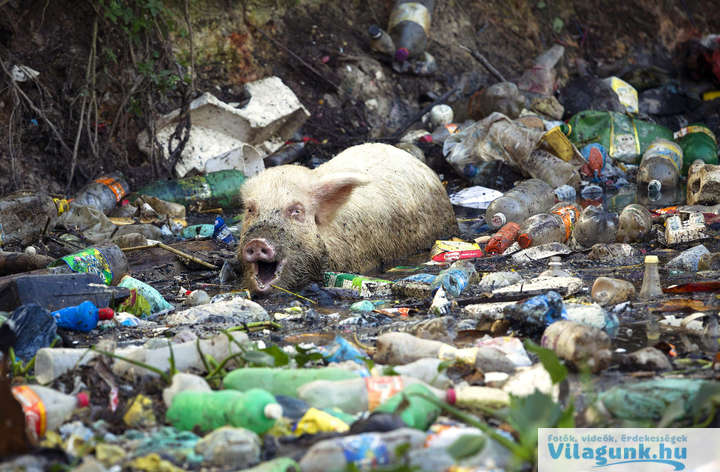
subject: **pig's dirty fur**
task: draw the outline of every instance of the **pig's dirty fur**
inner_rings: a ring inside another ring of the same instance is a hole
[[[314,281],[319,281],[326,270],[359,273],[371,271],[384,263],[429,249],[435,240],[447,237],[458,232],[451,204],[442,183],[432,170],[405,151],[386,144],[372,143],[348,148],[326,163],[313,170],[298,165],[287,165],[270,168],[247,181],[242,190],[246,208],[238,257],[243,259],[243,249],[249,241],[261,238],[273,247],[281,273],[273,280],[258,281],[258,264],[243,262],[247,286],[255,291],[268,291],[271,284],[290,289],[299,289]]]

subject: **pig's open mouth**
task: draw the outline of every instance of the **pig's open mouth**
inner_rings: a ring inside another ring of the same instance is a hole
[[[257,261],[252,264],[255,281],[259,291],[268,291],[271,287],[271,285],[279,279],[285,261],[284,259],[280,261]]]

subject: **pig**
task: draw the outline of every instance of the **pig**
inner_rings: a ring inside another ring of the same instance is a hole
[[[296,165],[284,165],[270,168],[247,180],[241,190],[245,211],[237,257],[242,261],[246,286],[255,293],[267,293],[273,284],[286,289],[300,289],[315,281],[321,281],[324,270],[365,273],[393,260],[426,250],[437,240],[457,233],[457,225],[451,203],[439,178],[431,169],[407,152],[390,145],[378,143],[368,143],[348,148],[314,170]]]

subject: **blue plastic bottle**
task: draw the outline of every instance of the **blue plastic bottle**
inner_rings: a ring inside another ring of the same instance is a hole
[[[58,327],[83,332],[88,332],[97,327],[98,321],[112,319],[114,315],[112,308],[103,308],[99,309],[90,301],[84,301],[80,305],[64,308],[51,313],[55,320]]]

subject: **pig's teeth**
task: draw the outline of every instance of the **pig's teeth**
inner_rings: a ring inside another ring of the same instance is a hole
[[[283,266],[284,260],[279,262],[276,261],[268,262],[259,261],[253,264],[255,279],[259,289],[263,290],[267,288],[278,279]]]

